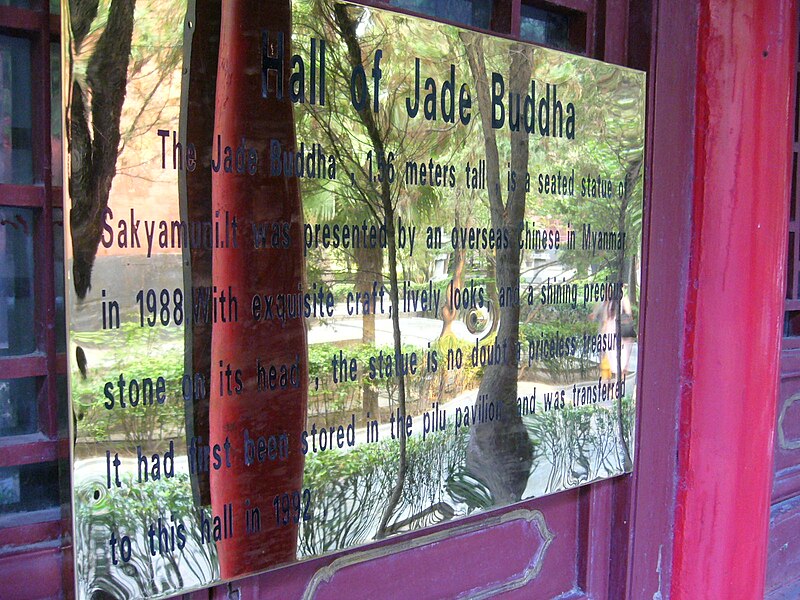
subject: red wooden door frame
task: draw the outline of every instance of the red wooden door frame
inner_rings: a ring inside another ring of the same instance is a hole
[[[628,598],[672,597],[676,598],[762,598],[763,593],[783,297],[789,179],[788,164],[791,83],[795,52],[795,0],[750,1],[682,0],[657,3],[653,15],[655,35],[651,65],[648,182],[645,312],[639,424],[640,442],[634,481],[628,589]]]
[[[652,0],[652,57],[650,62],[646,232],[644,301],[648,304],[642,331],[637,466],[633,478],[605,482],[581,491],[582,514],[591,524],[581,587],[593,597],[620,598],[619,586],[626,585],[628,598],[675,597],[758,597],[762,594],[778,357],[786,227],[788,125],[785,136],[778,133],[781,123],[789,123],[789,84],[795,52],[795,0]],[[745,310],[738,310],[715,278],[752,261],[759,266],[759,278],[747,280]],[[304,580],[327,561],[323,559],[251,581]],[[625,51],[614,36],[624,29],[607,20],[605,24],[605,60],[624,62]],[[719,344],[717,333],[727,327],[749,334],[763,351],[749,352],[745,344]],[[607,10],[637,8],[651,0],[606,0]],[[751,234],[755,223],[758,239],[744,236],[733,246],[726,233],[742,228]],[[718,147],[740,150],[733,164],[715,153]],[[631,487],[631,527],[625,526],[628,483]],[[714,402],[723,391],[718,382],[730,384],[728,402]],[[0,20],[7,22],[16,9],[0,6]],[[754,128],[726,127],[728,120],[754,123]],[[748,455],[738,454],[743,438],[754,444]],[[715,553],[705,546],[713,540],[725,540]],[[731,93],[741,91],[740,103],[731,102]],[[43,52],[39,67],[49,68]],[[736,382],[746,379],[750,393]],[[716,519],[705,516],[713,508]]]

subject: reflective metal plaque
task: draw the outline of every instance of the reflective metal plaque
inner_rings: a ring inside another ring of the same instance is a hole
[[[641,251],[645,75],[617,66],[394,13],[331,0],[257,1],[116,0],[64,2],[68,302],[77,596],[155,599],[622,474],[632,469]]]

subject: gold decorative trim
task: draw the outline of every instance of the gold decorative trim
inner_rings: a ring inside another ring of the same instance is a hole
[[[472,590],[461,594],[456,598],[468,598],[472,600],[481,600],[505,592],[523,587],[537,577],[541,571],[545,554],[555,535],[548,528],[543,514],[537,510],[518,509],[498,516],[490,517],[480,521],[378,548],[353,553],[335,560],[330,564],[318,570],[310,580],[303,595],[303,600],[313,600],[320,585],[330,582],[337,572],[345,568],[448,539],[518,520],[536,523],[542,542],[526,569],[517,577],[476,592]]]

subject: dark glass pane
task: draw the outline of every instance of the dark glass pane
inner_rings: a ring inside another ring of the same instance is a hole
[[[0,183],[29,184],[33,182],[32,150],[31,66],[30,49],[30,41],[26,39],[0,35]]]
[[[22,8],[26,8],[30,9],[33,8],[31,0],[0,0],[0,6],[8,6]]]
[[[50,12],[53,14],[60,14],[61,10],[60,9],[60,0],[50,0],[49,2]]]
[[[788,311],[785,313],[784,324],[784,337],[796,337],[800,336],[800,311],[793,310],[795,311]]]
[[[66,335],[64,287],[65,283],[64,262],[64,238],[63,211],[60,209],[53,209],[53,216],[54,271],[55,310],[56,311],[55,320],[56,348],[58,352],[66,352]]]
[[[569,15],[557,13],[523,4],[521,8],[521,29],[520,34],[522,39],[536,43],[544,44],[559,49],[572,50],[569,38]]]
[[[493,0],[393,0],[391,5],[442,19],[488,29],[491,23]]]
[[[50,47],[50,77],[51,127],[50,140],[51,138],[52,181],[53,185],[61,186],[63,179],[62,134],[61,72],[60,55],[60,45],[54,42]]]
[[[58,473],[57,462],[0,468],[0,514],[18,512],[40,510],[58,506]]]
[[[24,208],[0,207],[0,356],[27,354],[36,350],[36,340],[34,328],[34,231],[35,227],[33,210]]]
[[[795,234],[793,231],[789,231],[789,239],[787,257],[787,276],[786,299],[793,299],[794,293],[794,279],[795,271],[794,267],[795,261]]]
[[[67,377],[64,373],[56,376],[57,404],[57,415],[59,435],[59,439],[64,439],[69,435],[68,422],[68,388]]]
[[[39,386],[36,378],[21,378],[23,379],[0,380],[0,437],[30,434],[38,431],[38,390]]]

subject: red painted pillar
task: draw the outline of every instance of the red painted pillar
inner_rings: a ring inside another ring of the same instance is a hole
[[[677,495],[671,590],[673,600],[705,598],[763,599],[772,470],[772,459],[783,301],[789,182],[790,108],[790,82],[794,74],[795,0],[700,0],[696,99],[695,103],[695,167],[691,257],[685,321]],[[691,123],[674,123],[675,127],[691,127]]]

